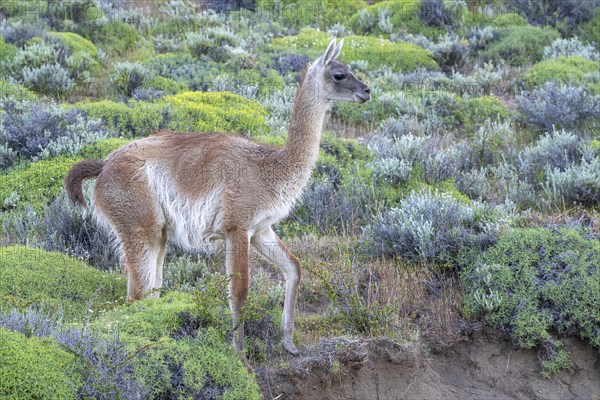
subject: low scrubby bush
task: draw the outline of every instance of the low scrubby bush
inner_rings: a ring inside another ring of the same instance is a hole
[[[544,49],[544,58],[549,59],[575,56],[594,61],[600,61],[600,55],[593,45],[582,43],[577,37],[568,39],[557,39]]]
[[[7,65],[10,76],[18,82],[39,93],[56,97],[63,97],[69,95],[74,89],[76,84],[84,84],[89,85],[100,71],[100,65],[97,56],[98,51],[92,43],[76,34],[68,32],[57,32],[48,34],[46,41],[36,38],[20,49]]]
[[[437,70],[439,67],[428,52],[419,46],[401,42],[393,43],[386,39],[367,36],[349,36],[344,39],[344,49],[340,55],[340,61],[348,62],[359,60],[368,60],[369,69],[375,69],[383,67],[388,67],[395,71],[412,71],[418,68]],[[315,58],[319,56],[323,48],[327,46],[330,38],[327,33],[308,28],[303,28],[298,35],[274,39],[271,43],[271,48],[287,53],[291,52]]]
[[[570,163],[562,170],[558,168],[545,170],[546,180],[543,184],[546,200],[550,204],[559,209],[567,209],[572,205],[580,205],[588,207],[593,207],[600,204],[600,160],[597,156],[590,161],[583,160],[581,163]]]
[[[223,397],[233,399],[256,399],[260,398],[257,384],[248,374],[234,349],[226,344],[223,332],[213,327],[202,318],[197,309],[198,305],[191,294],[172,293],[157,300],[144,300],[123,306],[102,317],[98,324],[110,332],[119,331],[123,340],[134,345],[143,354],[133,360],[136,376],[149,390],[150,399],[176,398],[184,394],[202,398]],[[226,304],[226,296],[222,296],[221,300]]]
[[[62,155],[75,155],[87,144],[93,143],[105,137],[106,134],[99,120],[85,118],[82,112],[74,109],[67,110],[53,103],[46,104],[9,99],[2,101],[3,111],[0,116],[0,168],[4,169],[12,166],[18,162],[27,160],[34,161]]]
[[[365,35],[370,34],[374,35],[390,34],[394,32],[403,31],[413,34],[422,34],[432,37],[436,37],[443,32],[440,22],[444,22],[450,24],[454,21],[457,14],[448,12],[447,8],[438,6],[435,13],[428,12],[437,6],[431,2],[423,2],[416,0],[410,1],[385,1],[377,3],[361,9],[348,20],[348,25],[355,33]]]
[[[257,135],[267,130],[265,120],[266,112],[260,104],[237,95],[225,92],[210,92],[206,93],[194,92],[186,92],[172,96],[164,97],[165,102],[170,106],[170,121],[168,125],[170,129],[181,131],[208,132],[226,132],[243,133],[249,135]]]
[[[600,70],[600,62],[593,61],[577,56],[571,56],[567,57],[562,57],[555,59],[549,59],[536,64],[523,75],[523,80],[528,87],[536,86],[540,86],[550,81],[556,81],[563,84],[568,84],[579,85],[585,82],[586,77],[590,76]]]
[[[42,210],[44,206],[48,204],[60,193],[64,177],[73,164],[81,159],[73,157],[60,156],[49,160],[44,160],[33,163],[22,163],[0,175],[0,205],[5,210],[15,208],[12,202],[6,199],[15,198],[19,201],[15,203],[17,208],[22,208],[28,205],[38,211]]]
[[[188,85],[190,90],[207,90],[214,77],[222,68],[219,64],[210,59],[196,60],[190,55],[186,53],[165,53],[152,58],[143,64],[155,74]]]
[[[0,101],[5,100],[11,98],[18,101],[26,101],[30,102],[35,101],[37,97],[35,93],[29,90],[22,85],[18,84],[11,83],[1,80],[0,81]]]
[[[101,272],[88,266],[82,262],[60,253],[44,251],[23,246],[11,246],[0,249],[0,296],[11,300],[18,306],[34,304],[41,310],[54,314],[64,312],[65,319],[74,320],[80,319],[90,312],[97,312],[102,309],[110,309],[122,301],[126,293],[126,280],[124,276]]]
[[[436,262],[453,265],[457,265],[457,259],[468,250],[477,249],[482,250],[494,244],[498,239],[501,228],[507,224],[511,214],[510,208],[489,206],[478,202],[466,202],[457,199],[446,193],[424,191],[420,193],[412,193],[401,201],[399,207],[393,208],[379,216],[366,228],[364,234],[374,255],[399,257],[410,262]]]
[[[550,28],[541,28],[528,25],[523,26],[513,26],[501,29],[499,32],[499,40],[490,44],[481,54],[485,59],[495,62],[503,61],[512,66],[520,66],[540,61],[543,56],[545,47],[549,45],[560,36],[558,32]]]
[[[83,383],[77,372],[81,367],[76,357],[53,340],[48,338],[40,339],[36,337],[29,337],[21,333],[10,331],[0,327],[0,351],[2,358],[0,365],[0,397],[15,399],[50,398],[77,399],[77,393]]]
[[[575,334],[587,340],[596,347],[600,347],[600,314],[596,305],[600,300],[600,294],[597,283],[600,279],[598,264],[600,257],[600,241],[586,233],[572,230],[520,229],[510,231],[493,246],[481,253],[475,252],[465,263],[460,273],[461,281],[465,289],[465,311],[468,316],[480,315],[490,327],[506,332],[520,348],[539,348],[543,371],[545,376],[570,366],[568,354],[552,336],[553,330],[565,334]]]
[[[528,92],[524,92],[517,96],[518,107],[530,122],[547,131],[551,131],[553,127],[572,128],[590,121],[594,123],[600,115],[600,95],[593,94],[591,90],[585,86],[576,87],[558,84],[553,81],[546,83],[541,87]]]
[[[108,100],[101,100],[94,102],[84,102],[76,103],[73,107],[84,112],[88,118],[92,118],[97,120],[101,120],[104,127],[112,136],[118,136],[133,137],[146,136],[167,126],[169,116],[167,107],[161,103],[131,102],[127,104]]]
[[[129,62],[122,62],[114,65],[114,68],[110,75],[112,85],[117,94],[126,98],[132,97],[134,91],[142,86],[153,78],[151,71],[142,64],[137,62],[133,63]]]
[[[285,26],[289,26],[297,28],[308,26],[316,26],[325,29],[337,22],[343,22],[355,13],[366,6],[366,2],[362,0],[286,0],[279,2],[275,2],[268,0],[258,0],[256,3],[263,13],[273,17],[274,21],[280,23]]]

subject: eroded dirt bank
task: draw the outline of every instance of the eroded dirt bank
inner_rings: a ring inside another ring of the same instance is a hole
[[[300,358],[284,358],[275,362],[278,366],[259,370],[259,381],[266,399],[330,400],[341,399],[370,400],[421,399],[458,399],[462,400],[505,399],[554,399],[558,400],[579,399],[600,400],[600,352],[578,339],[564,339],[565,345],[572,355],[574,368],[549,379],[543,379],[540,374],[540,365],[535,350],[515,350],[509,342],[479,338],[460,342],[434,355],[422,349],[409,349],[385,339],[362,341],[334,340],[323,342],[313,355],[305,355]]]

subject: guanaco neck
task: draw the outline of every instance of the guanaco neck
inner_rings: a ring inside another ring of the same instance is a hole
[[[319,87],[313,74],[309,71],[303,77],[295,98],[288,133],[288,139],[281,152],[283,165],[287,166],[294,175],[301,174],[306,182],[318,158],[320,141],[325,115],[330,106],[327,102],[322,101],[319,96]]]

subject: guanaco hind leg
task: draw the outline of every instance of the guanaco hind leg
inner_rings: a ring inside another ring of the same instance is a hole
[[[301,268],[298,260],[287,248],[270,227],[258,233],[252,238],[252,242],[262,255],[280,268],[284,275],[286,282],[284,308],[282,319],[283,340],[284,348],[293,355],[298,354],[298,351],[293,342],[294,324],[298,289],[301,275]]]
[[[229,294],[229,301],[231,310],[233,315],[235,330],[233,337],[233,345],[239,352],[243,352],[244,346],[244,330],[242,318],[242,311],[248,296],[249,286],[249,266],[248,262],[249,250],[249,237],[245,230],[236,228],[228,232],[226,236],[226,271],[227,275],[230,279]]]

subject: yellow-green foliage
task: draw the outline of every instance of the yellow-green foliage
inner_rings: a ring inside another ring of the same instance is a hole
[[[519,14],[515,13],[503,13],[496,15],[492,16],[488,16],[483,14],[475,13],[467,20],[472,24],[484,25],[488,25],[500,28],[508,27],[513,26],[519,26],[528,25],[527,21],[524,17]]]
[[[101,119],[105,125],[113,134],[122,135],[129,137],[144,136],[159,130],[164,126],[165,105],[161,103],[135,102],[131,102],[129,105],[108,100],[103,100],[94,102],[83,102],[77,103],[73,106],[86,112],[88,117]]]
[[[17,306],[23,307],[33,303],[46,311],[55,312],[62,308],[67,319],[81,319],[90,309],[94,312],[105,309],[109,309],[122,302],[126,293],[126,280],[124,275],[102,272],[64,254],[56,252],[49,252],[23,246],[0,247],[0,298],[5,307]]]
[[[231,93],[223,92],[186,92],[177,95],[166,97],[165,101],[170,107],[171,119],[168,125],[170,129],[181,131],[208,132],[230,132],[254,135],[265,132],[267,128],[265,120],[266,112],[259,103]]]
[[[97,56],[98,50],[94,44],[90,41],[75,33],[69,32],[49,32],[47,36],[53,37],[58,39],[73,53],[79,52],[83,52],[87,53],[91,56]]]
[[[74,355],[60,348],[54,340],[47,338],[27,337],[21,333],[10,331],[0,327],[0,398],[15,400],[44,399],[76,399],[77,389],[82,385],[76,372],[79,366]]]
[[[358,36],[349,36],[344,38],[344,44],[339,60],[348,63],[352,61],[363,60],[367,61],[370,69],[375,69],[386,66],[395,71],[412,71],[418,68],[434,70],[440,69],[429,52],[418,46],[402,42],[394,43],[382,38]],[[305,28],[297,35],[274,39],[271,43],[272,49],[307,55],[312,58],[318,57],[328,45],[331,38],[327,33],[310,28]]]
[[[542,28],[529,25],[521,26],[510,26],[500,30],[500,40],[490,44],[482,54],[486,58],[496,62],[503,60],[511,66],[520,66],[539,61],[542,59],[544,47],[549,45],[561,35],[554,29],[546,27]]]
[[[40,161],[33,163],[23,163],[5,173],[0,175],[0,208],[4,205],[5,200],[15,192],[18,196],[20,208],[28,204],[39,211],[55,197],[60,193],[64,176],[73,164],[79,160],[78,158],[62,156],[53,159]]]
[[[262,9],[261,13],[266,13],[277,21],[280,17],[284,26],[290,26],[301,27],[316,24],[323,28],[329,27],[337,22],[343,22],[359,10],[366,6],[365,0],[284,0],[275,2],[271,0],[258,0],[257,4]]]
[[[16,54],[18,50],[16,46],[9,44],[5,43],[4,37],[0,35],[0,62],[4,61],[8,61],[13,58]]]
[[[11,97],[19,100],[32,101],[36,100],[37,97],[35,93],[26,88],[22,85],[14,83],[11,83],[0,80],[0,99]],[[0,114],[2,111],[0,109]]]
[[[557,59],[548,59],[536,64],[523,75],[523,79],[529,87],[542,85],[547,82],[553,80],[564,83],[581,83],[587,74],[592,74],[600,70],[600,62],[593,61],[577,56],[571,56],[569,57],[561,57]]]
[[[108,139],[104,139],[92,144],[84,146],[80,153],[81,157],[85,159],[90,158],[95,158],[102,159],[106,157],[109,153],[130,142],[130,140],[121,138],[110,138]]]
[[[182,82],[178,82],[170,78],[168,78],[157,75],[147,82],[142,85],[143,88],[149,88],[163,91],[166,94],[176,94],[184,92],[190,90],[187,84]]]
[[[474,98],[460,100],[457,112],[462,123],[467,127],[472,127],[476,128],[484,123],[487,118],[493,121],[500,120],[505,120],[509,115],[509,111],[506,105],[503,104],[497,96],[483,96]]]
[[[160,299],[149,299],[122,306],[110,312],[97,322],[101,329],[110,331],[119,330],[121,337],[131,346],[133,351],[146,348],[142,355],[134,360],[137,376],[153,388],[150,398],[185,398],[189,395],[198,394],[206,383],[223,391],[222,399],[261,399],[257,384],[244,368],[237,354],[223,339],[223,334],[210,327],[204,328],[193,324],[193,320],[199,316],[193,295],[173,292]],[[172,386],[172,378],[180,379],[185,391]],[[182,332],[182,338],[176,340],[171,337],[178,331]]]
[[[115,20],[111,20],[107,22],[99,24],[92,24],[85,26],[80,26],[79,30],[84,32],[83,34],[93,42],[102,47],[107,53],[111,54],[123,55],[127,52],[133,50],[138,39],[137,32],[133,26],[121,21]]]

